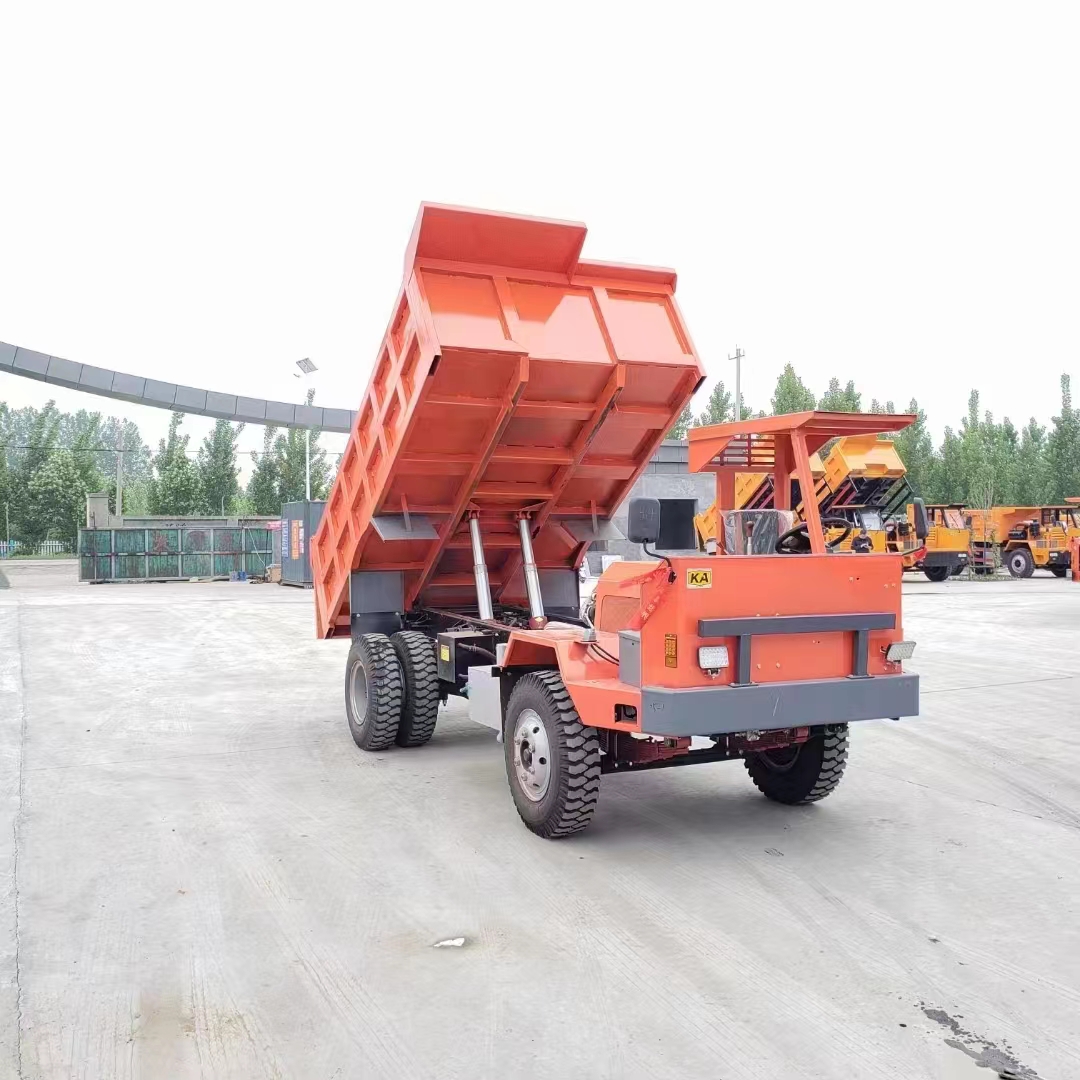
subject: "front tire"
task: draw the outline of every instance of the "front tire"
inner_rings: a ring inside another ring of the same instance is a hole
[[[1034,561],[1030,551],[1026,548],[1016,548],[1008,553],[1006,557],[1006,566],[1011,576],[1018,579],[1031,577],[1034,570]]]
[[[937,566],[924,567],[923,571],[926,577],[932,582],[938,583],[946,581],[953,573],[952,568],[947,565]]]
[[[1065,578],[1067,573],[1067,567],[1053,566],[1049,568],[1055,577],[1060,578]]]
[[[816,802],[830,794],[837,787],[846,766],[848,747],[848,728],[846,724],[828,726],[812,735],[805,743],[772,751],[763,751],[749,755],[745,760],[746,769],[755,785],[768,799],[790,805],[798,805]]]
[[[389,638],[381,634],[366,634],[353,641],[347,661],[345,695],[346,711],[350,732],[357,746],[366,751],[386,750],[394,744],[401,718],[403,692],[401,667]]]
[[[559,838],[581,831],[589,825],[597,803],[600,784],[600,748],[595,729],[583,726],[558,671],[541,671],[522,675],[511,693],[504,721],[504,758],[509,785],[519,816],[529,829],[543,838]]]
[[[440,701],[440,693],[435,644],[427,635],[417,631],[402,631],[393,635],[390,640],[403,675],[403,697],[400,720],[395,739],[397,745],[405,747],[419,746],[429,741],[435,729]]]

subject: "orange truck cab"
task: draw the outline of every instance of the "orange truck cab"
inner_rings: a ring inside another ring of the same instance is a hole
[[[589,825],[604,774],[739,759],[762,794],[784,804],[816,801],[834,789],[845,767],[848,723],[918,714],[918,677],[902,670],[914,644],[903,639],[899,555],[838,553],[812,499],[800,524],[778,498],[775,510],[733,510],[736,472],[770,473],[779,492],[814,487],[809,457],[833,436],[895,428],[910,418],[809,412],[691,431],[690,469],[715,472],[723,537],[713,551],[612,565],[599,580],[595,623],[581,609],[578,570],[591,543],[618,535],[611,521],[704,375],[674,298],[674,272],[583,259],[584,225],[424,204],[408,248],[403,282],[312,550],[317,636],[352,638],[345,674],[345,713],[353,740],[367,752],[422,745],[433,737],[441,703],[463,697],[471,719],[499,733],[512,800],[525,826],[543,837],[564,837]],[[659,538],[659,503],[630,499],[628,537],[646,545]]]

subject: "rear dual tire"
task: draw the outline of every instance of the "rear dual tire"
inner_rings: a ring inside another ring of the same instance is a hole
[[[433,642],[423,634],[405,630],[389,638],[381,634],[364,634],[353,642],[346,665],[345,705],[349,730],[357,746],[366,751],[378,752],[396,746],[420,746],[431,738],[436,724],[439,702],[438,674]]]
[[[923,571],[926,577],[932,582],[938,583],[946,581],[953,573],[953,569],[946,565],[944,566],[936,566],[924,567]]]

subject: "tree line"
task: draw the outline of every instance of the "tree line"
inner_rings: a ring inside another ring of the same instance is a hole
[[[153,453],[133,421],[86,410],[64,413],[51,400],[42,408],[11,408],[0,402],[0,530],[10,529],[10,539],[34,544],[47,539],[73,540],[85,521],[85,495],[106,490],[115,513],[117,458],[122,453],[123,512],[129,516],[276,515],[285,502],[302,500],[305,495],[305,431],[265,427],[262,452],[251,452],[254,467],[246,488],[240,482],[238,439],[245,425],[219,420],[197,448],[190,447],[190,435],[182,432],[184,413],[173,412],[167,433]],[[316,430],[311,433],[311,498],[326,498],[333,472]]]
[[[970,391],[967,412],[957,427],[947,426],[937,447],[927,427],[927,416],[914,397],[903,411],[917,416],[911,426],[884,436],[893,439],[915,493],[930,503],[955,503],[969,506],[1061,504],[1066,497],[1080,496],[1080,411],[1072,406],[1070,376],[1060,376],[1060,409],[1047,426],[1032,418],[1020,429],[1007,416],[998,422],[989,410],[981,410],[979,390]],[[868,405],[854,383],[832,378],[822,396],[816,396],[788,363],[778,377],[768,412],[742,406],[742,418],[773,415],[817,408],[831,411],[895,413],[894,402],[871,399]],[[734,402],[722,380],[715,385],[702,411],[696,413],[689,403],[668,435],[672,438],[685,438],[690,427],[726,422],[734,419]]]

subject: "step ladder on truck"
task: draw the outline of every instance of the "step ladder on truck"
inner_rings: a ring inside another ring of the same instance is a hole
[[[581,617],[577,572],[591,543],[618,535],[611,520],[702,378],[702,369],[674,299],[674,272],[582,259],[582,225],[423,205],[409,245],[402,287],[312,548],[318,636],[352,638],[345,674],[345,711],[354,742],[366,752],[423,745],[432,737],[441,703],[462,696],[472,719],[499,732],[512,799],[527,828],[544,837],[569,836],[590,824],[603,774],[740,758],[764,795],[784,803],[812,802],[831,792],[845,766],[849,722],[917,715],[919,678],[901,667],[914,645],[902,639],[899,556],[830,554],[815,507],[792,529],[783,509],[733,517],[716,552],[613,565],[599,578],[596,626]],[[810,485],[809,455],[859,417],[814,412],[695,430],[690,439],[691,469],[716,471],[721,508],[735,476],[729,463],[757,434],[755,467]],[[656,500],[630,500],[629,539],[653,545],[660,535]]]

